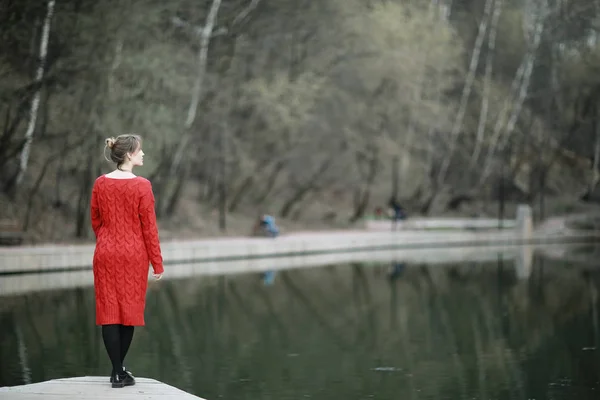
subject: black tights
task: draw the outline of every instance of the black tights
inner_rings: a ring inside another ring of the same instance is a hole
[[[123,367],[123,362],[128,351],[133,337],[134,327],[117,324],[113,324],[109,325],[102,325],[102,335],[105,346],[113,368],[112,375],[118,373],[122,373]]]

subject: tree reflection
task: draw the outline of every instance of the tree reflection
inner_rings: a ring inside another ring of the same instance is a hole
[[[442,266],[402,265],[400,275],[390,280],[396,265],[343,265],[329,268],[278,271],[277,284],[267,287],[254,274],[165,281],[148,293],[146,327],[138,330],[126,363],[136,375],[156,378],[206,398],[264,399],[308,396],[321,399],[364,398],[396,398],[400,392],[412,399],[470,398],[518,399],[543,398],[550,392],[547,384],[568,375],[578,387],[588,388],[600,379],[596,350],[599,344],[598,299],[598,275],[579,272],[571,266],[549,261],[537,261],[528,279],[517,280],[513,266],[503,259],[497,263]],[[19,354],[19,342],[26,350],[32,381],[88,374],[107,374],[109,366],[93,316],[94,297],[92,288],[27,295],[5,299],[11,306],[0,310],[2,364],[0,368],[0,385],[22,384],[24,380]]]

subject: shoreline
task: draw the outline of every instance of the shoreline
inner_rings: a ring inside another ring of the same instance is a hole
[[[582,243],[597,242],[600,238],[596,232],[562,231],[553,231],[547,232],[538,230],[524,234],[515,229],[481,231],[465,230],[402,230],[393,231],[344,230],[315,232],[311,231],[289,233],[276,238],[252,237],[229,237],[163,241],[161,245],[165,265],[195,262],[211,262],[288,257],[299,257],[311,255],[401,249],[426,249],[456,247],[551,244],[556,243]],[[95,244],[48,244],[35,246],[20,246],[0,248],[0,275],[19,273],[34,273],[49,270],[71,270],[91,267]]]

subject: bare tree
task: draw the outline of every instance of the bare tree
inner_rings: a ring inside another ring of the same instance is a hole
[[[470,170],[477,163],[481,150],[483,144],[488,117],[489,105],[492,83],[493,63],[494,59],[498,24],[500,17],[504,0],[495,0],[494,9],[488,38],[484,85],[482,96],[481,109],[479,116],[475,145],[470,162]]]
[[[19,168],[16,180],[16,186],[19,187],[23,181],[27,168],[36,125],[40,99],[40,95],[42,84],[44,77],[52,19],[54,14],[55,0],[48,0],[41,38],[39,48],[39,60],[35,78],[36,89],[33,95],[29,116],[29,120],[27,130],[25,134],[25,142],[21,152]]]
[[[200,44],[198,52],[198,59],[195,83],[191,93],[191,98],[184,126],[185,132],[175,153],[170,170],[170,176],[174,176],[181,163],[184,151],[188,145],[191,133],[189,132],[196,118],[198,107],[202,94],[203,84],[206,73],[206,68],[208,57],[208,50],[213,31],[222,0],[213,0],[204,25],[199,31],[200,40]],[[185,24],[180,20],[175,18],[174,22],[180,25]]]
[[[503,150],[511,137],[527,96],[531,77],[536,58],[536,54],[541,42],[545,19],[547,14],[547,8],[543,6],[538,10],[533,12],[534,16],[533,26],[527,27],[526,32],[528,47],[526,54],[513,82],[513,86],[515,98],[514,101],[507,100],[503,113],[509,108],[512,108],[505,129],[502,129],[504,119],[502,115],[498,118],[495,131],[483,166],[479,181],[479,186],[483,185],[489,176],[491,168],[493,164],[493,157],[498,147]]]
[[[592,166],[592,172],[591,177],[587,191],[586,195],[591,198],[592,194],[597,186],[600,176],[598,168],[600,167],[600,105],[596,105],[595,111],[596,117],[594,123],[595,131],[594,148]]]
[[[494,0],[486,0],[483,17],[480,22],[477,36],[475,42],[465,83],[462,93],[457,114],[450,134],[450,143],[448,152],[443,160],[438,173],[437,180],[437,187],[441,186],[446,177],[447,171],[451,162],[458,140],[458,136],[461,131],[468,102],[476,76],[477,69],[479,62],[481,50],[490,20],[490,17],[493,6]]]

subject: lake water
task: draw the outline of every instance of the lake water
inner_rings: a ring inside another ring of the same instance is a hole
[[[520,280],[511,261],[446,265],[362,263],[280,271],[268,276],[261,273],[225,276],[206,276],[155,283],[147,296],[146,327],[138,328],[125,365],[136,375],[154,378],[210,400],[217,399],[313,399],[336,400],[359,399],[469,399],[490,400],[600,399],[600,344],[598,302],[600,277],[593,264],[550,260],[536,256],[531,275]],[[0,387],[81,375],[107,375],[111,371],[98,328],[94,324],[94,299],[92,287],[0,297]]]

